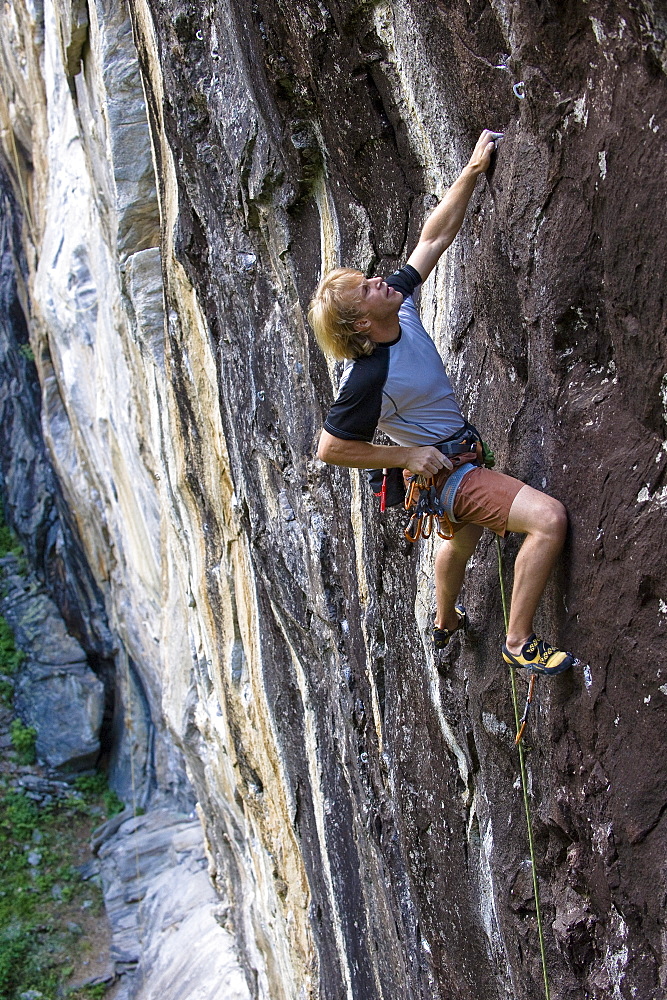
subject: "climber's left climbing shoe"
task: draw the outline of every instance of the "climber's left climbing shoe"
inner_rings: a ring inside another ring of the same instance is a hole
[[[458,619],[458,623],[454,629],[440,629],[434,626],[432,632],[432,636],[434,647],[439,650],[445,649],[454,633],[460,629],[466,627],[467,622],[465,608],[461,605],[456,605],[454,609]]]
[[[505,644],[502,649],[503,658],[507,664],[520,668],[526,669],[530,672],[550,676],[555,676],[571,668],[575,660],[572,653],[559,650],[551,646],[546,642],[532,634],[523,646],[519,654],[511,654]]]

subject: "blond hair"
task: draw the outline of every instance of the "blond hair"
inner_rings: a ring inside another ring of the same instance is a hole
[[[376,345],[366,335],[355,328],[354,323],[365,315],[360,292],[360,286],[365,277],[361,271],[349,268],[337,268],[326,275],[321,281],[310,303],[308,314],[308,319],[320,347],[324,353],[338,360],[353,359],[372,353]]]

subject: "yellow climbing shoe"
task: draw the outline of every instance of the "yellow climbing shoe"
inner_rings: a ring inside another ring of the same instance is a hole
[[[519,654],[512,654],[504,644],[502,651],[503,658],[507,664],[520,668],[526,669],[530,672],[550,676],[554,676],[567,670],[572,666],[575,658],[572,653],[566,652],[556,649],[541,639],[532,634],[523,646]]]

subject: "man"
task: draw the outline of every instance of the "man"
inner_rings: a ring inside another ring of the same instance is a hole
[[[365,277],[360,271],[338,268],[322,279],[309,308],[309,319],[323,351],[346,362],[338,396],[327,417],[319,442],[318,457],[328,463],[351,468],[376,469],[400,468],[427,477],[442,476],[458,463],[450,457],[469,449],[471,427],[463,417],[438,352],[421,323],[412,298],[413,291],[431,272],[460,229],[478,176],[488,169],[499,133],[483,131],[465,168],[425,223],[418,243],[405,266],[387,279]],[[436,648],[444,648],[454,632],[464,624],[465,610],[457,603],[466,565],[486,525],[502,537],[509,530],[526,535],[516,560],[509,626],[502,652],[506,662],[541,674],[556,675],[572,666],[573,654],[554,648],[533,633],[533,615],[566,536],[567,516],[562,503],[515,479],[468,461],[449,474],[443,489],[455,534],[439,548],[435,564],[437,609],[433,637]],[[377,426],[397,444],[388,446],[371,443]]]

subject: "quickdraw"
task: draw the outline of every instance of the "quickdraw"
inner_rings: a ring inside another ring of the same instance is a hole
[[[435,528],[437,535],[443,539],[451,539],[454,534],[453,527],[446,513],[437,491],[434,478],[417,475],[412,475],[408,481],[405,503],[405,508],[408,512],[412,511],[408,524],[404,531],[406,539],[410,542],[415,542],[420,538],[429,538]]]
[[[531,673],[523,715],[521,717],[518,723],[518,728],[515,739],[515,745],[519,745],[523,737],[527,722],[530,709],[532,703],[535,685],[537,677],[536,673]]]

